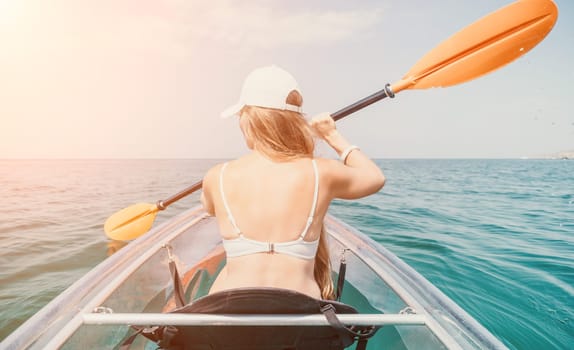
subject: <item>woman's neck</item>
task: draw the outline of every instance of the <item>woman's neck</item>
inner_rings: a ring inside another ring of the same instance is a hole
[[[253,159],[256,159],[263,160],[270,163],[287,163],[297,161],[303,159],[305,159],[312,158],[305,155],[303,155],[296,157],[274,157],[266,154],[254,148],[248,156],[249,157]]]

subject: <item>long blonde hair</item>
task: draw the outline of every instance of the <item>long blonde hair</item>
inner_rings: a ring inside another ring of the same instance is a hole
[[[249,145],[253,148],[272,159],[277,159],[281,161],[286,161],[304,157],[313,158],[314,144],[312,131],[308,123],[300,113],[292,111],[272,109],[253,106],[244,106],[240,112],[240,125]],[[314,264],[314,277],[320,289],[322,299],[333,299],[333,285],[330,260],[324,227],[322,227],[320,236],[319,245]],[[286,99],[286,103],[297,106],[302,106],[303,99],[299,91],[293,90]]]
[[[250,146],[271,158],[285,161],[303,157],[313,157],[314,146],[314,142],[310,126],[300,113],[292,111],[272,109],[253,106],[245,106],[240,112],[240,121],[241,127]],[[302,106],[302,97],[298,91],[294,90],[287,96],[286,103],[298,106]]]
[[[329,250],[327,245],[325,229],[323,225],[321,231],[318,249],[315,259],[314,270],[314,277],[320,289],[322,298],[326,300],[331,300],[335,299],[334,292],[334,286],[332,278]]]

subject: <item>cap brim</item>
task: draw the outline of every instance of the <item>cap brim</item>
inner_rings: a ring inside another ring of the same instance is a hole
[[[222,117],[220,118],[230,118],[230,117],[238,115],[240,111],[244,106],[244,104],[240,103],[234,104],[236,105],[231,106],[223,111],[220,116]]]

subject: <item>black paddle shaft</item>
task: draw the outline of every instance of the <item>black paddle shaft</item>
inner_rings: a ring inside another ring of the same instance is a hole
[[[390,84],[386,84],[383,90],[381,90],[354,103],[336,112],[331,115],[334,120],[337,121],[351,114],[372,104],[386,97],[394,98],[395,94],[392,90]]]
[[[190,194],[193,193],[202,188],[202,181],[197,182],[178,193],[164,200],[159,200],[156,204],[159,210],[163,210],[167,208],[169,205]]]
[[[336,121],[349,115],[386,97],[393,98],[395,95],[390,86],[390,84],[386,84],[383,89],[352,104],[332,114],[332,118]],[[164,210],[171,204],[188,195],[202,188],[202,181],[195,183],[182,191],[164,200],[157,201],[157,206],[159,210]]]

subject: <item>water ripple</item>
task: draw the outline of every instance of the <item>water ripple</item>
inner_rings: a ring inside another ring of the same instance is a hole
[[[406,261],[473,316],[512,349],[568,349],[574,340],[574,162],[523,160],[380,160],[388,180],[382,192],[358,201],[334,201],[329,212],[369,235]],[[120,247],[106,240],[102,232],[102,224],[108,216],[117,210],[137,202],[153,202],[175,193],[198,180],[215,161],[169,160],[0,161],[0,193],[4,206],[0,216],[0,339],[112,252]],[[198,194],[180,201],[158,216],[158,223],[199,202]]]

